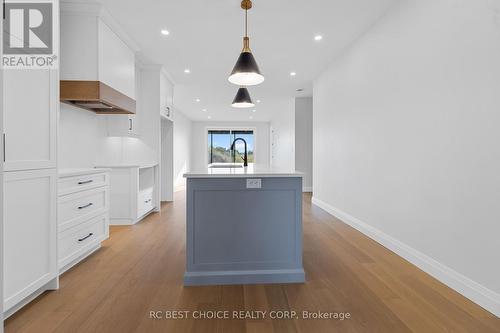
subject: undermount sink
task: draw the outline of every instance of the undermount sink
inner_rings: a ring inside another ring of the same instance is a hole
[[[241,168],[244,166],[241,164],[223,163],[219,164],[212,164],[207,167],[211,168]]]

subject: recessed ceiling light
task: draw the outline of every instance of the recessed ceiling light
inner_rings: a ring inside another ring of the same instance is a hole
[[[202,112],[206,112],[207,110],[205,107],[203,110],[202,108]]]
[[[185,68],[184,73],[188,74],[191,73],[190,69],[186,69]]]
[[[260,100],[255,101],[258,103],[259,103],[262,101]]]
[[[254,109],[251,111],[254,113],[257,111]]]
[[[249,119],[253,119],[253,116],[249,116]]]
[[[323,38],[323,36],[321,35],[316,35],[314,38],[315,41],[321,41]]]
[[[213,117],[209,115],[207,118],[210,119]]]
[[[200,99],[198,98],[197,97],[196,102],[200,102]]]
[[[171,33],[167,30],[163,29],[162,31],[161,29],[161,34],[164,35],[168,35]]]
[[[291,71],[290,76],[295,76],[298,74],[296,72],[292,72]]]

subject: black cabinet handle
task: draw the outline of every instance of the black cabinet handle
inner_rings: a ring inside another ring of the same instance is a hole
[[[88,235],[82,238],[78,239],[79,242],[81,242],[85,240],[93,235],[93,233],[89,233]]]
[[[129,129],[131,132],[132,128],[132,119],[129,118]]]
[[[149,199],[143,202],[147,203],[153,201],[151,200],[153,199]]]
[[[91,183],[94,181],[92,180],[85,180],[87,181],[82,181],[78,182],[78,185],[81,185]]]
[[[79,210],[86,208],[87,208],[93,205],[93,203],[89,203],[83,206],[79,206],[78,209],[81,209]]]

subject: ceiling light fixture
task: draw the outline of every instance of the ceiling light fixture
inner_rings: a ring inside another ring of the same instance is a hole
[[[206,118],[211,119],[213,117],[210,115]]]
[[[298,74],[296,72],[292,72],[291,71],[290,76],[295,76]]]
[[[232,103],[232,106],[236,108],[247,108],[255,106],[255,105],[252,101],[249,93],[247,88],[245,87],[240,87],[238,90],[236,95]]]
[[[186,69],[185,68],[184,73],[188,74],[191,73],[190,69]]]
[[[258,85],[264,81],[264,77],[261,73],[249,46],[247,15],[248,10],[252,8],[252,0],[242,0],[241,4],[241,8],[245,10],[245,35],[243,39],[243,49],[228,79],[231,83],[242,86],[247,86]]]
[[[323,36],[321,35],[316,35],[314,38],[315,41],[321,41],[323,38]]]
[[[161,30],[161,34],[166,36],[167,35],[171,34],[170,33],[169,31],[164,29],[165,30]]]
[[[261,101],[260,99],[255,102],[259,103],[261,102]]]
[[[254,113],[257,111],[254,109],[251,111]]]
[[[198,97],[196,100],[196,102],[200,102],[201,101]]]
[[[205,108],[201,110],[203,111],[201,112],[207,112],[207,109]]]

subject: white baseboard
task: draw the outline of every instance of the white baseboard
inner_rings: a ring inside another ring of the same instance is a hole
[[[312,187],[303,187],[303,192],[312,192]]]
[[[500,295],[441,263],[379,230],[332,206],[324,202],[317,198],[313,197],[312,203],[326,211],[364,234],[413,264],[422,270],[477,304],[498,317],[500,317]]]

